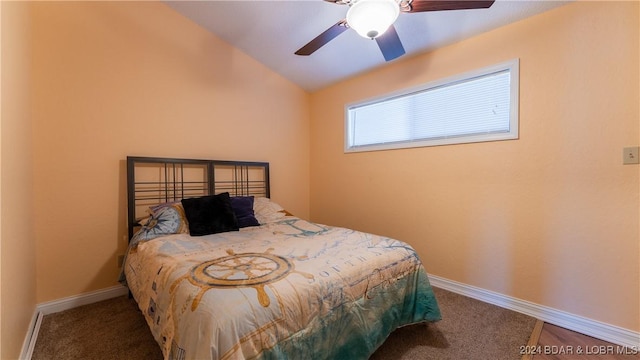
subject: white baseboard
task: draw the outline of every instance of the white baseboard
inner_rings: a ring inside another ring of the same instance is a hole
[[[126,295],[129,291],[123,286],[117,285],[112,287],[91,292],[81,294],[43,303],[37,305],[32,318],[27,335],[23,344],[20,359],[27,360],[31,359],[34,348],[43,316],[46,315],[105,300],[120,296]]]
[[[429,274],[429,279],[432,285],[443,289],[527,315],[558,326],[619,345],[636,349],[640,348],[640,333],[573,314],[494,292]],[[25,340],[21,354],[21,359],[30,360],[43,316],[127,294],[127,288],[118,285],[108,288],[39,304],[36,307],[29,331]]]
[[[618,345],[629,347],[637,351],[640,347],[640,332],[633,331],[552,308],[487,290],[450,280],[430,274],[429,277],[430,282],[433,286],[466,296],[504,308],[518,312],[561,327],[574,331]]]
[[[43,314],[35,311],[32,317],[31,321],[29,325],[29,330],[23,344],[20,356],[20,359],[25,359],[29,360],[31,359],[36,341],[41,323]]]
[[[41,312],[45,315],[71,309],[77,307],[94,303],[127,294],[128,292],[127,288],[119,285],[95,291],[72,296],[60,299],[42,303],[37,305],[36,310],[37,312]]]

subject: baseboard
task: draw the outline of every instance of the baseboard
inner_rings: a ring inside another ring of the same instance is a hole
[[[112,287],[91,292],[81,294],[43,303],[37,305],[32,318],[27,335],[23,344],[20,359],[26,360],[30,360],[34,349],[43,316],[46,315],[105,300],[128,294],[128,288],[118,285]]]
[[[43,303],[37,305],[36,310],[41,312],[45,315],[71,309],[76,307],[90,304],[101,301],[110,299],[119,296],[127,294],[127,288],[123,286],[117,285],[112,287],[90,292],[68,297]]]
[[[20,355],[20,359],[31,359],[36,341],[41,323],[43,315],[42,313],[35,311],[30,322],[27,335],[23,343],[22,348]]]
[[[429,280],[433,286],[511,310],[519,312],[549,323],[574,331],[619,345],[637,349],[640,345],[640,333],[552,308],[458,282],[433,275],[429,275]],[[42,316],[109,299],[127,294],[127,289],[122,286],[114,286],[109,288],[43,303],[37,305],[30,325],[30,329],[25,340],[21,354],[21,359],[29,360],[36,342]]]
[[[433,275],[429,275],[429,280],[433,286],[511,310],[522,313],[546,322],[618,345],[630,347],[634,349],[640,348],[640,333],[570,313],[516,298],[443,278]]]

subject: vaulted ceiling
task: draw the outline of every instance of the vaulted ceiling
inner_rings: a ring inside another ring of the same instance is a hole
[[[306,90],[313,91],[352,76],[387,64],[376,42],[359,36],[352,28],[347,30],[309,56],[300,56],[293,53],[346,16],[348,6],[321,0],[237,0],[233,1],[165,1],[169,6],[206,29]],[[401,12],[394,25],[406,52],[404,56],[390,62],[400,61],[405,57],[429,51],[546,11],[565,4],[570,1],[534,0],[497,0],[489,9],[454,10],[412,13]]]

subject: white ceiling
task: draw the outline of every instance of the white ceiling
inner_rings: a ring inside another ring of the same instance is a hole
[[[232,1],[164,1],[172,8],[224,40],[306,90],[313,91],[354,75],[386,64],[376,42],[361,37],[351,28],[309,56],[297,56],[294,52],[340,20],[345,18],[348,7],[320,0],[236,0]],[[406,51],[405,55],[393,61],[400,61],[407,56],[432,50],[551,9],[565,4],[570,1],[540,0],[497,0],[490,9],[459,10],[413,13],[401,13],[394,25]]]

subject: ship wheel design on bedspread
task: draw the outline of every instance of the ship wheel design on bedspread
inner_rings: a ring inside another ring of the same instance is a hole
[[[264,307],[268,307],[270,303],[269,297],[265,291],[264,286],[277,281],[292,273],[297,273],[308,279],[315,278],[311,274],[295,271],[293,263],[284,257],[269,253],[274,249],[270,248],[263,253],[247,253],[235,254],[232,249],[227,250],[228,256],[207,261],[193,267],[190,272],[177,279],[170,288],[171,293],[180,282],[185,279],[195,286],[202,288],[194,299],[191,307],[192,311],[196,309],[205,292],[212,288],[239,287],[252,287],[256,289],[259,303]]]

